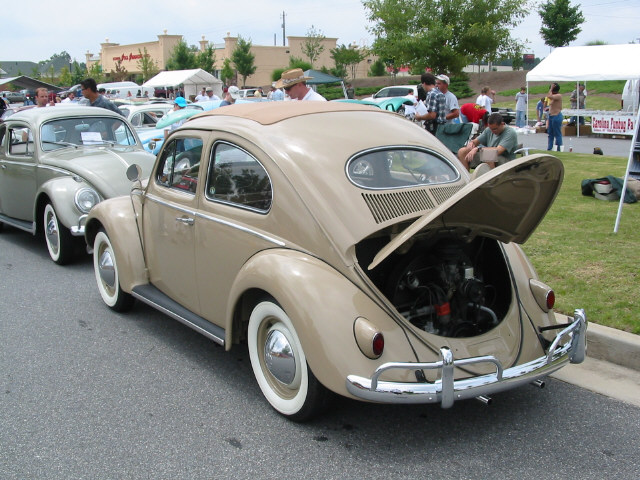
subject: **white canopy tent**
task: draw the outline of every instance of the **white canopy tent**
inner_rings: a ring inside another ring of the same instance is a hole
[[[216,77],[202,69],[191,69],[185,70],[165,71],[161,72],[144,83],[142,87],[151,87],[155,88],[184,86],[185,95],[187,98],[191,95],[197,95],[200,90],[204,87],[212,87],[214,94],[222,98],[223,82]]]
[[[640,78],[640,44],[625,44],[621,45],[610,45],[561,47],[554,50],[533,69],[526,74],[526,82],[539,81],[590,81],[613,80],[627,80]]]
[[[557,48],[525,76],[527,83],[531,81],[577,81],[627,80],[640,79],[640,44],[624,44],[620,45],[608,45],[565,47]],[[630,168],[633,162],[634,148],[638,142],[638,134],[640,118],[640,110],[636,116],[636,123],[630,150],[618,212],[613,232],[617,232],[621,215],[625,191],[627,186]]]

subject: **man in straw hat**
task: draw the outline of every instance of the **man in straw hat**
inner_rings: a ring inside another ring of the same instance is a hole
[[[290,98],[292,100],[326,101],[325,98],[306,85],[307,80],[311,79],[311,77],[305,77],[303,70],[299,68],[295,68],[283,72],[280,79],[276,82],[275,87],[276,89],[283,88],[286,93]]]

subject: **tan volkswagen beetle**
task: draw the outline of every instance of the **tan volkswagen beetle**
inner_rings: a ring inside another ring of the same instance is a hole
[[[304,420],[322,410],[331,392],[366,401],[398,403],[438,403],[449,408],[454,401],[477,397],[487,402],[490,394],[527,383],[542,384],[541,379],[569,362],[581,363],[585,355],[586,317],[580,309],[564,324],[558,324],[553,311],[554,291],[541,282],[518,244],[525,241],[547,212],[562,182],[562,162],[549,155],[534,155],[514,161],[472,180],[453,156],[434,137],[402,117],[367,106],[332,102],[266,102],[225,107],[193,117],[167,139],[146,186],[136,181],[131,196],[111,199],[94,206],[87,221],[86,240],[93,248],[95,275],[102,300],[114,310],[125,310],[138,298],[230,349],[233,344],[247,341],[253,371],[264,396],[277,411],[293,420]]]

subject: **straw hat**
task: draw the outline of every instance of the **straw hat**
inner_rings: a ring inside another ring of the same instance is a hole
[[[275,87],[279,89],[280,88],[287,88],[299,83],[312,79],[312,77],[308,77],[304,76],[304,71],[300,68],[295,68],[283,72],[280,79],[276,82]]]

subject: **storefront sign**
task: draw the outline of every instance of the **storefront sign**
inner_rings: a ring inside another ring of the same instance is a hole
[[[635,126],[635,117],[631,115],[604,113],[598,114],[593,114],[591,117],[591,123],[592,133],[604,134],[633,135]]]
[[[116,56],[111,59],[116,62],[121,61],[131,61],[140,59],[144,56],[143,55],[130,53],[128,55],[123,53],[121,56]],[[151,55],[147,54],[146,56],[148,57]]]

